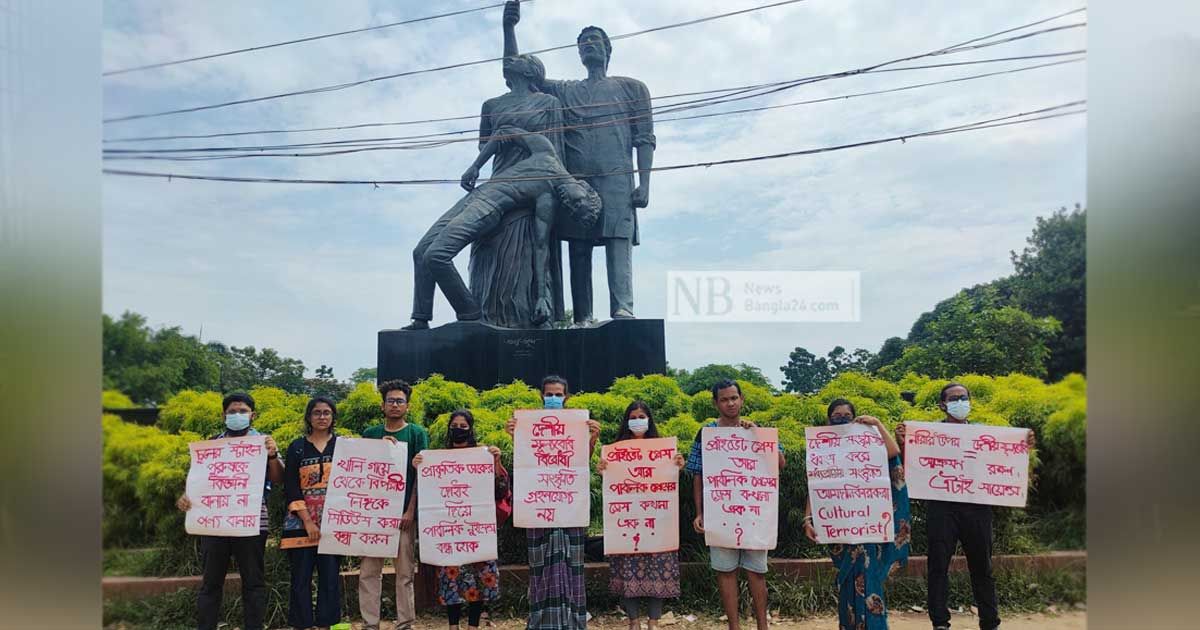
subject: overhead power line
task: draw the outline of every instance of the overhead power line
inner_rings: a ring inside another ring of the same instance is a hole
[[[1065,12],[1033,22],[994,32],[987,35],[972,38],[964,42],[955,43],[950,46],[915,55],[907,56],[903,58],[885,61],[875,65],[851,71],[829,74],[825,76],[811,77],[810,79],[834,78],[872,71],[876,71],[881,67],[899,64],[903,62],[916,60],[932,56],[965,52],[971,50],[993,46],[1039,35],[1062,30],[1081,28],[1087,23],[1076,23],[1049,29],[1045,29],[1007,38],[1003,40],[981,44],[973,44],[1015,31],[1025,29],[1076,13],[1087,11],[1085,7],[1077,10]],[[303,94],[314,94],[318,91],[329,91],[333,89],[342,89],[348,86],[358,85],[388,78],[394,78],[407,75],[411,73],[430,72],[456,66],[444,66],[440,68],[428,68],[424,71],[413,71],[408,73],[394,74],[390,76],[372,78],[349,84],[341,84],[341,86],[328,86],[328,88],[320,88],[312,90],[307,90],[265,97],[250,98],[250,100],[231,101],[204,106],[182,109],[175,109],[153,114],[140,114],[114,119],[106,119],[106,122],[112,122],[148,118],[153,116],[175,114],[189,112],[198,112],[198,110],[232,106],[238,104],[254,102]],[[694,20],[691,23],[701,22],[730,16],[734,14],[760,10],[764,8],[786,4],[799,0],[789,0],[785,2],[778,2],[778,4],[751,8],[738,12],[721,14],[716,16]],[[675,25],[660,26],[654,29],[649,29],[628,34],[610,37],[614,39],[644,34],[657,30],[663,30],[690,23],[680,23]],[[459,120],[472,118],[476,116],[453,116],[455,118],[420,121],[429,122],[449,120]],[[496,61],[504,58],[497,58],[478,62]],[[732,90],[712,90],[709,94],[716,92]],[[747,89],[759,88],[757,86],[751,86]],[[565,48],[570,46],[551,48],[554,49]],[[153,139],[162,139],[162,137],[156,137]],[[697,94],[704,94],[704,92],[697,92]],[[138,140],[145,138],[132,138]],[[346,126],[351,129],[354,126]]]
[[[121,143],[213,138],[298,133],[337,131],[396,126],[408,126],[465,120],[476,120],[489,116],[481,113],[438,118],[399,121],[363,123],[344,125],[285,129],[267,129],[201,134],[183,134],[148,136],[133,136],[104,139],[103,143]],[[866,74],[940,68],[1059,57],[1086,53],[1086,48],[1063,52],[1026,55],[957,62],[890,68],[883,68],[861,72]],[[652,101],[710,94],[726,93],[787,85],[815,78],[810,76],[806,77],[757,84],[654,96],[650,96]],[[445,132],[397,137],[393,139],[406,139],[429,138],[475,132],[475,128]],[[509,112],[504,115],[517,115],[568,109],[561,107]],[[631,102],[627,99],[587,105],[591,107],[609,106]],[[661,107],[672,107],[680,103],[673,103]],[[835,75],[817,75],[823,77],[832,77]],[[656,112],[660,108],[651,108]]]
[[[949,127],[845,144],[771,154],[676,165],[654,167],[649,171],[660,172],[771,160],[845,150],[899,141],[903,143],[915,139],[1006,126],[1086,113],[1086,109],[1081,108],[1087,101],[1079,100],[1026,112]],[[399,180],[303,179],[201,175],[139,171],[116,169],[103,169],[105,174],[136,177],[250,183],[356,185],[442,185],[459,184],[459,179],[419,179]],[[567,177],[589,177],[622,175],[638,172],[638,168],[610,172],[550,177],[503,177],[486,180],[493,182],[530,181],[556,179]]]
[[[195,62],[296,44],[395,27],[488,10],[505,6],[501,3],[410,19],[373,26],[306,37],[268,44],[249,47],[169,61],[107,71],[103,72],[101,76],[110,76]],[[532,2],[535,0],[525,0],[525,2]]]
[[[341,141],[295,145],[158,149],[110,149],[105,151],[105,160],[143,160],[198,161],[263,157],[319,157],[357,153],[370,151],[428,149],[456,143],[477,142],[482,139],[477,136],[432,141],[427,135],[424,143],[413,140],[380,144],[379,141],[365,141],[360,144]],[[885,89],[826,97],[773,105],[656,119],[656,124],[775,110],[861,97],[885,94],[1023,72],[1031,70],[1082,62],[1084,59],[1073,59],[966,76],[932,82],[914,84]],[[516,135],[557,132],[622,124],[641,116],[633,116],[594,123],[564,126],[535,132],[531,131]],[[338,146],[338,150],[303,153],[269,153],[296,148],[318,148]],[[176,156],[175,153],[208,153],[200,155]],[[252,151],[247,153],[236,153],[239,151]],[[454,134],[462,132],[446,132]]]
[[[762,96],[808,84],[831,79],[842,78],[875,72],[884,72],[886,67],[917,60],[928,57],[960,53],[1004,44],[1039,35],[1072,28],[1079,28],[1085,26],[1086,22],[1045,29],[984,43],[973,43],[1021,28],[1010,29],[931,51],[881,62],[870,66],[826,74],[816,75],[779,83],[763,84],[719,97],[709,97],[668,105],[672,108],[701,103],[715,104],[738,101]],[[920,65],[891,69],[897,71],[919,69]],[[938,64],[930,67],[944,67],[952,64]],[[965,65],[978,62],[963,62],[958,65]],[[716,90],[712,92],[728,92],[728,90]],[[615,103],[627,103],[631,101],[618,101]],[[764,91],[757,91],[760,86]]]
[[[178,114],[189,113],[296,96],[337,91],[381,81],[501,61],[504,57],[492,58],[408,71],[368,78],[355,81],[271,95],[151,113],[137,114],[104,119],[104,123],[124,122],[134,120]],[[801,2],[806,0],[782,0],[777,2],[701,18],[651,28],[609,37],[610,40],[620,40],[660,31],[683,27]],[[526,54],[536,54],[577,47],[576,42],[527,52]]]

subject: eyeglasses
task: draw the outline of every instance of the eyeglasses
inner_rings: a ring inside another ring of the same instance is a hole
[[[333,417],[333,412],[329,410],[322,410],[320,411],[315,411],[311,412],[311,416],[316,417]]]
[[[385,404],[397,406],[403,405],[407,403],[407,399],[397,398],[389,398],[385,400]]]
[[[969,395],[964,394],[964,395],[947,396],[947,402],[958,401],[962,401],[969,400]]]
[[[844,422],[848,422],[852,420],[852,417],[848,415],[835,415],[831,417],[832,421]]]

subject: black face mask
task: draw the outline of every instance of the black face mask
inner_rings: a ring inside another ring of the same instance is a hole
[[[449,436],[451,444],[469,443],[471,434],[470,430],[456,427],[449,428]]]

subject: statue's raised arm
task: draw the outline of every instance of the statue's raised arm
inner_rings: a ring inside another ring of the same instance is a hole
[[[516,24],[520,21],[520,0],[508,0],[505,4],[502,25],[503,23],[504,49],[503,56],[508,57],[512,57],[519,54],[519,49],[516,38],[515,29]]]

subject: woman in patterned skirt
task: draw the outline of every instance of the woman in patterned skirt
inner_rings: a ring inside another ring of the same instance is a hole
[[[449,627],[458,630],[464,604],[467,609],[468,629],[478,630],[484,603],[496,600],[499,596],[499,575],[496,561],[492,560],[455,567],[438,567],[438,604],[446,606]],[[447,430],[446,449],[477,447],[473,416],[468,409],[458,409],[451,414]],[[494,458],[497,503],[501,502],[511,491],[507,472],[501,463],[501,452],[496,446],[489,446],[488,450]],[[419,467],[422,461],[422,454],[413,457],[413,467]]]
[[[853,404],[848,400],[840,398],[834,400],[827,409],[827,419],[832,425],[854,422],[874,426],[884,442],[888,457],[893,508],[894,542],[846,545],[840,544],[830,545],[830,555],[837,570],[839,630],[887,630],[887,613],[884,596],[884,583],[893,571],[906,565],[909,554],[911,538],[911,521],[909,500],[899,446],[879,420],[871,416],[857,416]],[[812,506],[810,497],[804,520],[805,535],[816,543],[816,531],[811,517]]]
[[[644,605],[648,619],[648,629],[655,630],[663,609],[663,600],[680,596],[680,568],[677,550],[666,552],[610,556],[610,591],[621,596],[621,604],[629,619],[629,629],[640,630],[640,610]],[[631,403],[625,411],[619,430],[616,442],[660,437],[650,410],[644,401],[637,400]],[[677,452],[673,463],[682,469],[685,463],[683,456]],[[597,469],[603,471],[607,466],[607,462],[601,458]]]

